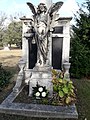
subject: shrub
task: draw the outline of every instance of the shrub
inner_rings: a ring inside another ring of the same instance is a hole
[[[3,47],[3,43],[1,41],[0,43],[0,47]]]
[[[2,88],[10,82],[10,78],[12,77],[11,73],[3,68],[1,62],[0,65],[0,88]]]
[[[85,77],[89,77],[90,75],[90,0],[86,0],[86,2],[84,2],[82,7],[81,7],[77,13],[79,14],[75,15],[75,20],[76,24],[72,26],[71,42],[71,62],[70,60],[71,64],[71,76],[74,77],[78,78]],[[84,6],[84,10],[83,8]]]
[[[82,45],[82,44],[78,42],[78,44],[76,39],[74,42],[74,39],[72,43],[73,47],[72,49],[71,47],[71,55],[72,57],[70,61],[71,63],[70,74],[71,72],[71,77],[79,78],[83,77],[87,77],[90,76],[90,50]]]
[[[53,73],[53,81],[52,79],[53,85],[53,89],[55,93],[54,96],[55,94],[54,99],[54,101],[52,101],[56,104],[63,105],[68,105],[75,102],[76,101],[75,88],[73,85],[73,83],[70,79],[70,81],[65,80],[63,76],[63,73],[62,72],[58,72],[54,70],[53,71],[54,75]]]

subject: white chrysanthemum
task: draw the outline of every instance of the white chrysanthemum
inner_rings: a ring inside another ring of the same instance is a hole
[[[38,90],[40,91],[38,92],[42,92],[43,90],[43,88],[41,86]]]
[[[35,97],[37,97],[41,96],[40,95],[39,91],[38,93],[37,91],[35,95],[37,96]]]
[[[46,92],[42,92],[41,96],[42,94],[42,97],[46,97]]]

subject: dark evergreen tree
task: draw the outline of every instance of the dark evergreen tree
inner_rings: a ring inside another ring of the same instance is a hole
[[[73,31],[71,37],[71,76],[79,78],[82,77],[86,77],[90,76],[90,0],[86,0],[85,4],[84,2],[78,13],[78,15],[75,15],[75,17],[76,25],[73,25],[72,28]]]

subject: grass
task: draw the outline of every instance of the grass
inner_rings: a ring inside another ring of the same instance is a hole
[[[2,63],[3,68],[11,72],[13,77],[11,78],[10,83],[10,84],[5,87],[4,87],[2,92],[0,92],[0,104],[10,92],[15,83],[17,76],[17,74],[19,70],[18,65],[17,65],[22,53],[20,49],[15,49],[17,50],[14,49],[9,51],[0,50],[0,63]]]
[[[81,79],[75,80],[75,79],[73,80],[75,87],[76,85],[77,91],[77,102],[76,104],[79,115],[79,119],[77,120],[85,120],[86,117],[86,120],[90,120],[90,80],[83,79],[79,80]],[[15,75],[11,80],[10,84],[4,88],[3,89],[0,93],[0,104],[6,97],[7,96],[8,96],[12,89],[15,83],[16,77],[17,77],[18,69],[17,65],[19,60],[21,56],[21,50],[16,50],[6,51],[0,50],[0,63],[1,61],[5,69],[9,69],[7,70],[12,71],[13,75],[14,73]],[[4,114],[0,113],[0,120],[47,120],[47,119],[41,118],[42,119],[38,118],[34,118],[22,116],[12,115]],[[49,120],[61,120],[59,119],[48,119]]]
[[[3,67],[8,70],[12,72],[12,74],[17,74],[18,73],[18,69],[17,65],[22,53],[23,52],[19,49],[14,50],[16,49],[8,51],[0,50],[0,63],[2,63]]]
[[[87,120],[90,120],[90,80],[82,79],[81,80],[77,79],[79,80],[74,80],[74,85],[76,86],[77,90],[77,104],[76,104],[79,115],[79,120],[85,120],[83,119],[87,118]]]
[[[2,62],[4,66],[9,66],[10,67],[15,66],[18,62],[18,61],[20,58],[22,53],[21,50],[17,49],[19,50],[12,50],[8,51],[0,50],[0,62]],[[15,58],[15,59],[14,60],[14,58]]]

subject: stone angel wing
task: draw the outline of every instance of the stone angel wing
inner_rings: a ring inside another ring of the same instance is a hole
[[[31,3],[29,2],[27,2],[27,4],[31,10],[34,15],[34,17],[37,13],[36,7]]]
[[[48,13],[50,16],[51,18],[53,15],[53,13],[59,10],[63,4],[64,3],[60,1],[60,2],[53,3],[50,8],[49,7]]]

